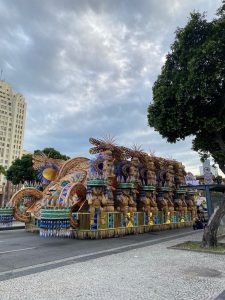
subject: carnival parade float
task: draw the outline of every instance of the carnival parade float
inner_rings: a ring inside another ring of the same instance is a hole
[[[8,206],[0,209],[0,224],[4,225],[11,222],[13,217],[17,220],[26,223],[26,231],[37,232],[42,236],[67,237],[84,239],[89,238],[95,239],[109,237],[115,237],[135,233],[142,233],[155,230],[162,230],[190,226],[197,215],[195,199],[195,191],[186,190],[184,178],[185,174],[184,166],[176,161],[157,157],[146,153],[137,147],[131,149],[116,145],[112,139],[98,140],[91,137],[90,142],[93,146],[89,152],[94,156],[90,159],[83,157],[77,157],[66,161],[49,158],[43,154],[33,156],[33,167],[37,170],[41,184],[35,185],[23,188],[14,194]]]

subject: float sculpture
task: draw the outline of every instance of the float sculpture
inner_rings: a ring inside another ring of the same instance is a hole
[[[183,165],[177,161],[165,159],[149,155],[136,146],[132,149],[116,145],[112,139],[100,140],[92,138],[88,141],[93,145],[89,153],[95,156],[90,159],[83,157],[74,158],[67,161],[51,159],[42,154],[33,156],[33,166],[37,171],[41,184],[36,187],[27,187],[14,194],[7,208],[0,208],[0,225],[12,222],[13,217],[20,221],[25,222],[27,231],[39,231],[41,236],[48,236],[82,238],[95,238],[114,237],[134,233],[141,233],[149,231],[190,226],[197,214],[196,205],[194,199],[195,191],[187,192],[184,186],[185,169]]]

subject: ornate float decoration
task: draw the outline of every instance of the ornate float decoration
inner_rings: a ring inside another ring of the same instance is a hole
[[[187,210],[189,213],[189,220],[192,221],[190,220],[195,220],[197,216],[197,204],[196,195],[196,191],[192,190],[189,190],[186,194],[186,201],[185,199],[187,206]]]
[[[11,199],[10,203],[13,208],[14,212],[14,218],[18,221],[26,223],[30,223],[31,222],[34,215],[35,207],[36,203],[40,200],[41,200],[43,196],[43,192],[38,189],[35,187],[27,187],[15,193]]]
[[[146,185],[141,188],[141,191],[139,205],[138,207],[139,211],[143,211],[145,214],[144,218],[145,222],[145,225],[153,225],[155,222],[155,220],[158,210],[156,199],[156,187],[151,185]]]
[[[50,158],[43,153],[40,154],[36,155],[33,156],[33,168],[38,171],[37,172],[39,179],[42,183],[42,184],[47,186],[48,185],[53,181],[54,181],[60,168],[64,163],[66,161],[59,159],[54,159]]]
[[[13,208],[11,207],[0,207],[0,227],[10,227],[12,226],[13,216]]]
[[[131,148],[117,145],[114,139],[108,138],[99,140],[94,138],[89,139],[92,146],[89,153],[93,155],[92,159],[78,157],[66,161],[51,159],[42,154],[33,157],[34,167],[38,172],[42,190],[38,187],[26,187],[15,194],[11,200],[12,209],[6,213],[21,221],[25,222],[27,231],[39,231],[41,236],[71,237],[76,238],[95,238],[114,237],[127,234],[148,232],[148,231],[190,226],[196,215],[196,204],[194,200],[194,191],[187,193],[184,187],[184,177],[186,173],[182,164],[176,161],[166,159],[147,154],[139,147],[135,146]],[[0,219],[3,214],[0,209]]]

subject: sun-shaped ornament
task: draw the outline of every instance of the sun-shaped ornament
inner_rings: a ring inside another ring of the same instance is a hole
[[[52,164],[47,164],[49,165],[43,165],[39,168],[37,172],[38,172],[38,176],[40,180],[43,184],[47,185],[56,178],[56,175],[58,171],[58,167],[56,165]]]

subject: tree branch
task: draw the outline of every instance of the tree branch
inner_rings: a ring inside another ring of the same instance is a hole
[[[215,135],[215,140],[218,144],[220,146],[221,150],[225,152],[225,143],[223,139],[221,134],[217,133]]]

